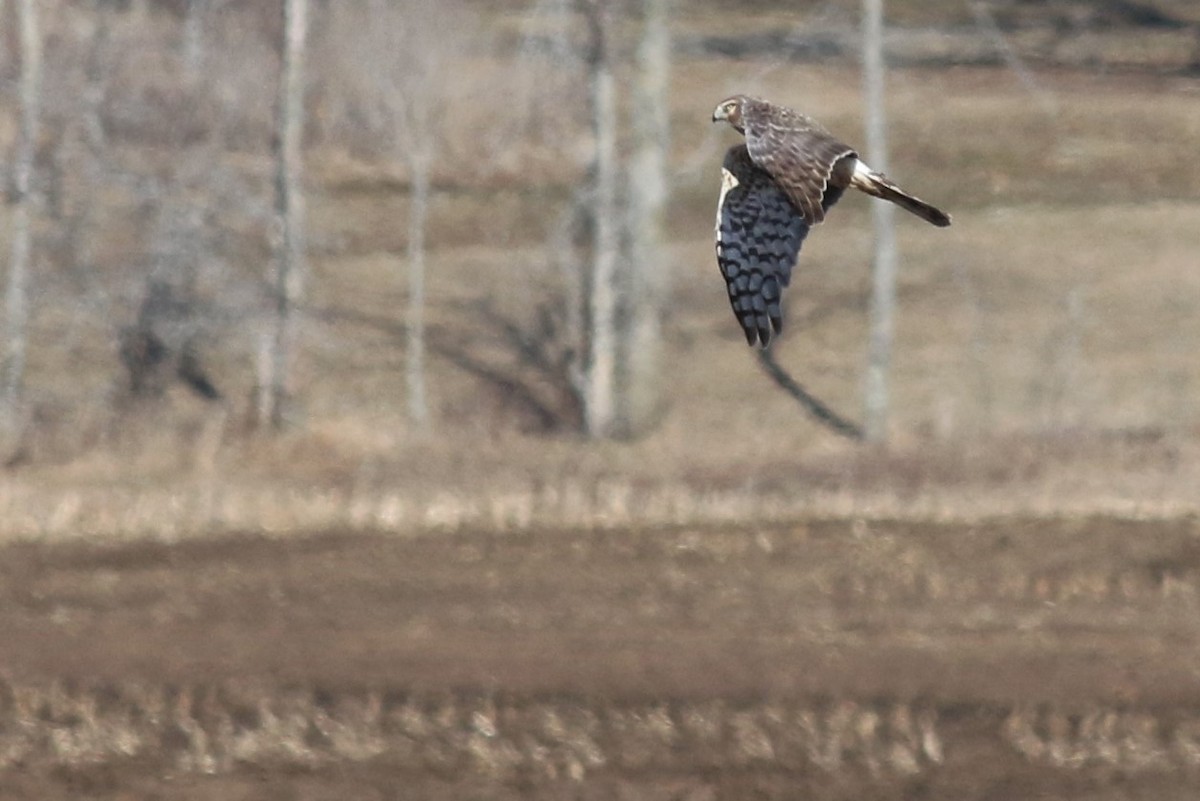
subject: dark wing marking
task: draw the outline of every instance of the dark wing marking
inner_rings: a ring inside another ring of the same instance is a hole
[[[723,182],[716,223],[716,251],[718,264],[727,285],[732,307],[750,346],[759,342],[766,348],[773,334],[782,330],[782,289],[788,285],[800,248],[811,227],[768,173],[753,164],[745,145],[736,145],[727,152],[723,166]]]
[[[835,203],[849,183],[857,153],[835,138],[815,121],[786,107],[774,106],[763,101],[747,103],[744,114],[746,144],[752,161],[772,176],[811,226],[822,222],[827,209]]]

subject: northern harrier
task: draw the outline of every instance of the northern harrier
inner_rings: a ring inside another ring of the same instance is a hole
[[[812,226],[820,223],[849,186],[894,203],[938,227],[950,226],[950,216],[904,191],[882,174],[870,169],[852,148],[842,143],[814,120],[789,108],[739,94],[721,102],[712,113],[713,122],[725,121],[745,136],[745,143],[731,147],[724,158],[716,224],[716,253],[734,311],[750,345],[768,346],[772,335],[782,328],[781,292],[787,286],[802,243]]]

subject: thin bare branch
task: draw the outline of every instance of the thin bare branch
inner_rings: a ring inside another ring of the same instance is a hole
[[[790,396],[794,398],[801,406],[819,422],[840,435],[855,440],[864,440],[864,432],[858,425],[844,418],[809,392],[801,385],[777,362],[771,348],[758,351],[759,362],[771,378]]]

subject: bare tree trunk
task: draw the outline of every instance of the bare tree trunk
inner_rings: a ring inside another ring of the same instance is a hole
[[[5,425],[11,429],[17,422],[17,406],[21,393],[26,356],[28,314],[28,289],[32,242],[32,230],[35,201],[33,194],[33,175],[40,114],[42,61],[41,56],[41,36],[37,13],[36,0],[19,0],[17,6],[21,60],[19,85],[20,105],[20,132],[13,172],[14,211],[10,261],[5,303],[5,354],[2,379]]]
[[[304,82],[304,54],[307,35],[308,0],[284,0],[284,38],[279,88],[277,130],[274,142],[276,174],[276,209],[282,233],[275,264],[273,313],[260,358],[258,421],[279,428],[283,422],[283,408],[289,385],[290,352],[294,337],[295,309],[301,295],[305,268],[305,201],[302,182],[303,159],[302,154]]]
[[[628,320],[622,334],[621,426],[632,434],[646,429],[659,409],[662,352],[660,320],[670,279],[663,249],[663,216],[668,195],[667,162],[670,141],[669,102],[671,43],[668,24],[670,0],[642,0],[643,30],[637,53],[633,105],[639,112],[633,115],[634,150],[629,170],[629,254],[624,285]]]
[[[6,0],[0,0],[0,30],[5,30],[5,13],[7,6]],[[0,36],[0,63],[4,63],[6,54],[6,36]]]
[[[204,22],[207,0],[187,0],[185,11],[183,34],[183,48],[185,73],[190,83],[203,75],[202,69],[204,52],[203,47],[203,34]]]
[[[590,89],[590,108],[595,146],[593,197],[591,205],[594,230],[594,251],[586,292],[588,335],[584,382],[584,424],[587,435],[595,439],[613,435],[617,411],[616,394],[617,338],[616,334],[617,288],[617,267],[620,245],[620,231],[617,213],[617,115],[616,92],[610,47],[613,12],[609,0],[585,0],[584,5],[590,32],[590,50],[588,62]]]
[[[107,66],[106,61],[109,39],[111,9],[99,6],[93,13],[93,28],[86,58],[78,126],[73,127],[62,146],[56,149],[54,163],[59,171],[72,170],[80,176],[87,194],[76,207],[64,226],[64,239],[76,269],[90,275],[94,264],[92,225],[97,211],[99,187],[103,184],[104,157],[107,144],[101,113],[106,95]]]
[[[872,202],[872,215],[875,241],[874,248],[872,291],[869,316],[869,338],[865,396],[865,433],[868,441],[881,442],[886,439],[889,404],[889,375],[894,333],[895,292],[897,261],[894,228],[894,205],[884,202]],[[886,71],[883,36],[883,0],[863,0],[863,64],[864,68],[867,160],[875,171],[885,172],[888,168],[886,106],[885,93]]]
[[[423,428],[429,423],[425,381],[424,299],[425,269],[425,229],[427,216],[430,184],[430,158],[426,153],[414,153],[409,160],[411,176],[411,189],[407,254],[408,264],[408,307],[405,324],[406,344],[406,377],[407,407],[410,420],[417,427]],[[417,136],[430,136],[430,131],[417,132]]]

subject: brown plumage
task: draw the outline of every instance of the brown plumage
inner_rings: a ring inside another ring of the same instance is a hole
[[[819,224],[848,187],[894,203],[937,226],[949,226],[951,217],[931,205],[905,192],[885,176],[870,169],[850,147],[840,142],[816,121],[796,111],[739,94],[720,103],[714,111],[713,121],[725,121],[745,136],[745,144],[732,147],[725,156],[716,230],[718,262],[729,289],[731,303],[750,344],[768,345],[773,331],[778,332],[783,324],[779,292],[787,284],[802,243],[812,225]]]

